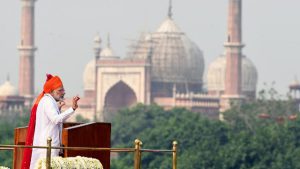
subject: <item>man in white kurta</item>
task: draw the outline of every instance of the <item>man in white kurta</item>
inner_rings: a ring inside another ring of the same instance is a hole
[[[36,146],[46,146],[47,144],[47,138],[50,137],[52,138],[52,146],[60,146],[61,142],[61,135],[62,123],[69,117],[74,113],[74,111],[71,107],[64,112],[62,113],[61,114],[58,105],[54,98],[49,94],[45,94],[42,99],[41,99],[37,108],[36,119],[36,125],[35,129],[33,145]],[[32,153],[31,162],[30,168],[34,168],[35,163],[41,158],[45,158],[46,156],[46,149],[33,149]],[[60,150],[58,149],[52,149],[51,152],[51,156],[58,156]]]
[[[65,92],[62,82],[58,76],[47,75],[47,80],[44,86],[44,90],[43,91],[36,100],[35,105],[37,105],[36,113],[35,118],[35,126],[32,146],[47,146],[47,140],[50,136],[52,139],[52,145],[57,147],[61,145],[61,138],[62,124],[65,120],[71,116],[78,107],[77,102],[80,98],[77,96],[73,98],[72,106],[64,112],[60,113],[60,109],[64,104],[63,100]],[[46,149],[33,148],[32,151],[30,165],[30,169],[34,168],[38,160],[42,158],[46,158]],[[51,156],[58,156],[60,149],[51,149]],[[24,160],[25,164],[27,164],[27,160]],[[32,117],[34,120],[34,116],[32,113]]]

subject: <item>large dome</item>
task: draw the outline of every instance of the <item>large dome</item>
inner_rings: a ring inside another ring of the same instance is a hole
[[[207,76],[207,88],[209,92],[220,92],[220,93],[224,92],[225,86],[225,77],[226,61],[226,57],[224,56],[219,56],[215,61],[210,64],[208,69]],[[242,59],[242,92],[247,93],[252,92],[256,92],[257,79],[258,79],[257,71],[255,65],[247,57],[243,56]]]
[[[95,90],[95,59],[94,59],[90,61],[89,61],[85,68],[83,76],[84,88],[84,90]]]
[[[18,95],[16,88],[11,84],[9,80],[8,79],[5,83],[0,86],[0,96],[14,96]]]
[[[160,82],[183,83],[198,83],[202,84],[202,79],[204,68],[204,60],[202,52],[195,43],[190,40],[179,28],[170,16],[162,22],[156,32],[153,33],[143,34],[137,43],[138,44],[133,45],[133,50],[129,54],[129,58],[142,59],[151,58],[152,68],[152,81]]]

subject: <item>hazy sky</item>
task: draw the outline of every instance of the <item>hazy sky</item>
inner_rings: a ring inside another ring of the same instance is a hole
[[[35,43],[38,49],[35,55],[35,91],[40,92],[45,79],[45,74],[50,73],[61,76],[67,91],[67,97],[76,94],[82,94],[83,86],[82,78],[85,65],[94,57],[93,50],[93,38],[98,32],[103,40],[102,46],[106,47],[106,35],[110,32],[111,45],[116,55],[124,57],[128,51],[128,47],[142,32],[155,31],[167,15],[168,0],[48,0],[37,0],[35,13],[36,25]],[[280,93],[287,93],[290,82],[297,76],[300,80],[299,66],[300,62],[300,18],[300,0],[243,0],[243,41],[246,45],[242,52],[253,61],[257,68],[259,75],[258,90],[262,88],[264,83],[276,82],[275,87]],[[173,0],[173,18],[179,27],[186,33],[189,38],[195,42],[204,53],[206,71],[209,64],[224,51],[223,43],[226,39],[226,32],[227,10],[228,0]],[[19,53],[16,48],[20,41],[20,22],[21,0],[1,0],[0,11],[0,55],[1,59],[0,66],[0,85],[4,82],[8,73],[14,86],[18,87]]]

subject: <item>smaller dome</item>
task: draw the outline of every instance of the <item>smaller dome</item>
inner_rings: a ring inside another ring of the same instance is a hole
[[[109,47],[105,48],[100,52],[100,59],[103,60],[111,60],[120,59],[120,58],[119,56],[115,56],[112,49]]]
[[[225,78],[226,58],[223,56],[219,57],[218,57],[209,65],[207,73],[207,87],[210,92],[210,90],[217,91],[224,91],[225,89],[225,84],[224,86]]]
[[[0,96],[14,96],[18,95],[18,93],[16,89],[10,82],[10,81],[7,80],[5,83],[0,86]]]
[[[99,43],[99,45],[102,41],[101,38],[98,34],[94,37],[94,41],[95,43]]]
[[[110,47],[106,47],[108,48],[104,48],[101,52],[100,55],[100,59],[102,57],[108,57],[106,58],[113,57],[114,56],[113,51]]]
[[[85,68],[83,76],[84,88],[84,90],[95,90],[95,59],[94,59],[90,61],[89,61]]]
[[[110,46],[110,39],[108,34],[107,45],[107,47],[103,49],[100,53],[100,59],[103,60],[110,60],[119,59],[119,57],[115,55],[111,47]]]
[[[223,92],[225,89],[225,81],[226,61],[226,57],[223,55],[219,57],[216,60],[211,63],[208,69],[207,76],[207,85],[208,91],[214,91]],[[256,90],[257,81],[258,77],[256,68],[254,64],[253,64],[251,60],[244,56],[242,58],[242,92],[255,92]]]

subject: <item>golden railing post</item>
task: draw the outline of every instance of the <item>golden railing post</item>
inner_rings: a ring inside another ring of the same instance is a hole
[[[51,144],[52,140],[50,136],[47,140],[47,146],[46,161],[46,167],[47,169],[51,169]]]
[[[177,169],[177,141],[173,141],[173,169]]]
[[[141,151],[141,146],[142,142],[140,140],[136,139],[135,142],[135,150],[134,165],[134,169],[140,169],[141,163],[141,153],[140,149]]]
[[[142,143],[143,142],[139,141],[139,159],[138,157],[139,164],[139,168],[138,169],[142,168],[141,167],[141,159],[142,153],[141,149]]]

